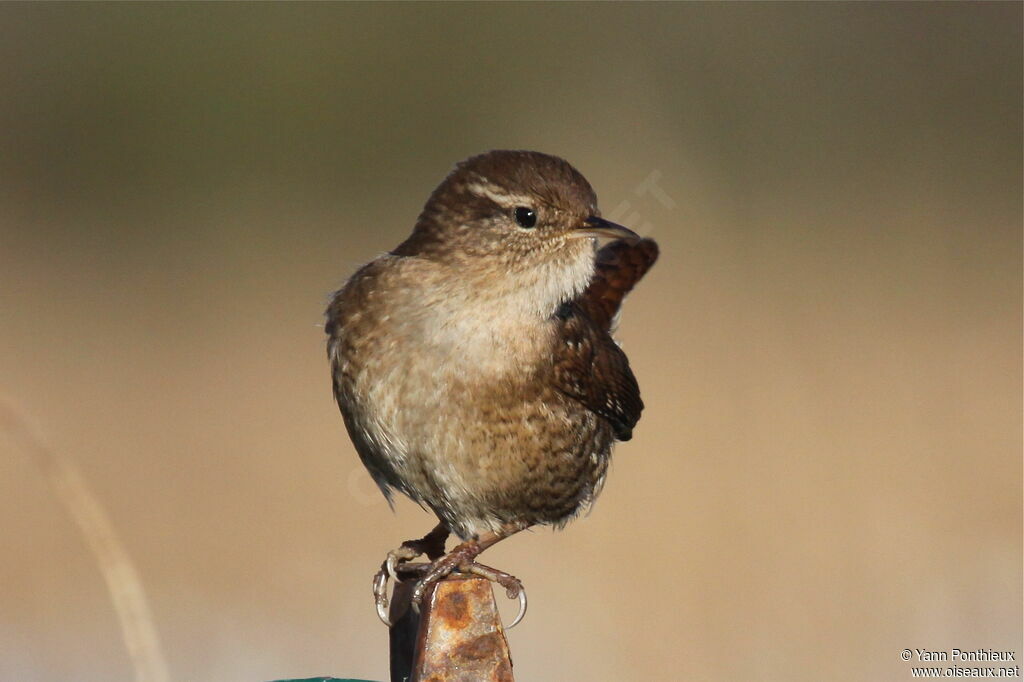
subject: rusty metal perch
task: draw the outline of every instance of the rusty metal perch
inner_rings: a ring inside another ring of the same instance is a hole
[[[389,614],[392,624],[390,633],[391,682],[513,682],[511,657],[490,582],[477,576],[454,574],[431,587],[424,596],[424,605],[418,614],[410,606],[410,597],[416,578],[403,579],[396,583]]]

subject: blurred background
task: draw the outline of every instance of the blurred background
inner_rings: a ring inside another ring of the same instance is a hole
[[[542,528],[491,549],[490,562],[524,579],[531,613],[509,637],[519,680],[903,680],[911,677],[901,649],[1022,649],[1021,358],[1022,4],[698,4],[642,5],[4,4],[0,15],[0,396],[22,417],[0,432],[0,680],[133,680],[135,673],[102,572],[69,502],[68,474],[97,501],[145,590],[170,680],[241,682],[321,674],[386,679],[386,630],[374,616],[369,579],[388,549],[433,527],[432,517],[403,499],[392,514],[358,462],[331,396],[321,318],[328,296],[361,264],[403,240],[430,191],[459,159],[490,148],[531,148],[566,157],[592,181],[605,213],[660,241],[663,258],[627,303],[620,332],[648,406],[631,442],[619,446],[605,492],[591,515],[557,534]],[[50,448],[49,460],[24,447],[28,427]]]

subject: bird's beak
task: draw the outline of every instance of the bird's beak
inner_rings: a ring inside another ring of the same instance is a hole
[[[580,236],[599,237],[605,237],[617,239],[623,239],[633,244],[640,241],[641,237],[630,229],[623,226],[595,216],[591,216],[584,221],[582,226],[578,227],[574,232]]]

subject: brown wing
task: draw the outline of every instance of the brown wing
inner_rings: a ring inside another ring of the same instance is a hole
[[[561,323],[560,341],[555,352],[555,378],[560,390],[610,422],[618,440],[629,440],[643,408],[638,386],[625,354],[611,337],[610,326],[625,296],[654,263],[659,252],[653,240],[645,239],[633,246],[621,240],[605,246],[597,253],[595,278],[580,298],[561,307],[556,317]]]

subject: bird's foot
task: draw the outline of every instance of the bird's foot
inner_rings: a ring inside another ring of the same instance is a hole
[[[511,599],[521,598],[525,603],[525,589],[521,581],[513,575],[505,572],[479,563],[475,561],[467,565],[460,565],[458,571],[473,574],[484,578],[500,585],[505,588],[507,597]]]
[[[482,550],[476,541],[470,540],[457,546],[448,553],[432,562],[423,573],[412,593],[412,603],[414,608],[418,610],[427,588],[446,577],[456,570],[462,567],[471,565]]]
[[[516,626],[525,616],[527,608],[527,597],[525,588],[520,580],[513,575],[473,561],[467,565],[460,565],[457,569],[461,572],[477,575],[500,585],[505,588],[507,597],[511,599],[519,599],[519,610],[516,616],[506,629],[510,629]]]
[[[445,555],[445,544],[449,534],[448,528],[444,524],[440,524],[429,533],[420,539],[406,541],[398,548],[389,552],[385,563],[389,574],[393,578],[398,579],[397,572],[397,564],[425,555],[433,561]]]
[[[483,549],[476,541],[468,541],[456,547],[450,552],[423,568],[417,567],[422,573],[412,594],[411,601],[413,608],[418,611],[428,588],[454,572],[476,575],[497,583],[504,588],[509,599],[519,599],[519,612],[507,629],[510,629],[519,623],[525,615],[527,607],[526,592],[521,580],[510,574],[474,561]]]
[[[379,571],[375,575],[373,581],[373,592],[378,616],[388,627],[392,624],[388,615],[389,603],[387,585],[389,577],[399,581],[399,572],[423,572],[433,564],[408,564],[408,562],[424,554],[433,561],[444,556],[445,542],[449,534],[448,528],[441,524],[422,538],[403,542],[401,546],[389,552]]]
[[[417,613],[428,588],[456,571],[466,574],[476,575],[503,586],[509,599],[519,599],[519,612],[507,629],[510,629],[520,622],[526,613],[527,601],[525,589],[518,579],[510,574],[476,562],[477,556],[484,550],[501,540],[528,527],[526,523],[510,523],[495,531],[488,532],[457,546],[445,555],[444,546],[450,530],[442,522],[430,533],[419,540],[409,541],[390,553],[373,579],[373,589],[378,615],[382,622],[391,627],[387,587],[388,579],[415,578],[417,582],[410,596],[412,606]],[[431,559],[431,563],[410,563],[411,560],[424,554]]]

